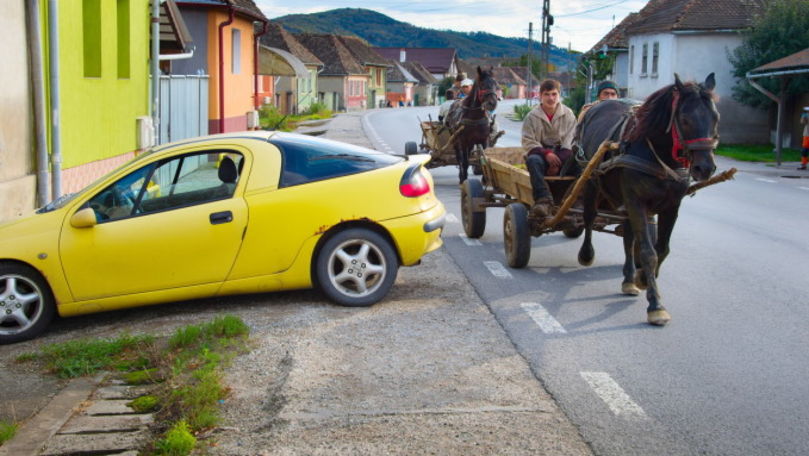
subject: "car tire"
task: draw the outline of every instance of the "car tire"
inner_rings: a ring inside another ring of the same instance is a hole
[[[405,143],[405,155],[414,155],[418,153],[419,153],[417,142],[409,141]]]
[[[351,228],[339,232],[328,239],[320,249],[316,259],[316,283],[322,292],[337,304],[350,307],[362,307],[372,305],[385,297],[395,281],[399,265],[396,253],[388,240],[376,232],[363,228]]]
[[[18,342],[33,338],[40,334],[48,325],[53,318],[55,313],[54,299],[51,291],[45,280],[39,272],[28,266],[10,263],[0,264],[0,344],[6,344]]]

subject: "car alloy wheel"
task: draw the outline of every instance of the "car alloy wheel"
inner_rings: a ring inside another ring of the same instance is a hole
[[[369,306],[381,300],[388,292],[394,283],[398,269],[398,260],[394,251],[389,242],[382,236],[370,230],[361,228],[353,228],[339,232],[325,242],[318,255],[316,269],[316,279],[321,290],[337,303],[346,306]]]
[[[38,272],[31,268],[26,266],[11,264],[0,264],[0,343],[11,343],[29,339],[39,334],[49,323],[54,316],[53,300],[50,290]]]

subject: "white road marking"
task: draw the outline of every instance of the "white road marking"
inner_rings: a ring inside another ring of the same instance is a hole
[[[477,239],[471,239],[467,237],[464,233],[460,233],[459,236],[467,246],[480,246],[483,244]]]
[[[535,322],[544,333],[548,334],[557,333],[564,334],[567,332],[564,328],[554,317],[550,315],[544,307],[538,303],[528,302],[525,303],[521,303],[521,306]]]
[[[605,372],[580,372],[583,378],[595,392],[607,405],[616,416],[627,418],[649,419],[642,408],[630,398],[628,394]]]
[[[459,221],[457,217],[453,214],[452,213],[448,213],[446,216],[446,221],[452,223],[458,223]]]
[[[807,187],[799,186],[798,188],[802,190],[804,190],[809,191],[809,187]]]
[[[494,261],[484,261],[484,264],[486,267],[495,277],[505,279],[512,278],[511,274],[500,262]]]
[[[778,183],[776,182],[778,181],[769,179],[761,178],[756,178],[755,180],[768,183]]]

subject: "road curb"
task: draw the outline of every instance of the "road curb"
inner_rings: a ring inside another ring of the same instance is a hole
[[[0,456],[11,456],[36,455],[50,438],[57,433],[74,413],[79,405],[88,399],[106,374],[102,374],[95,377],[85,377],[73,379],[41,410],[23,425],[14,438],[4,444],[0,449]]]

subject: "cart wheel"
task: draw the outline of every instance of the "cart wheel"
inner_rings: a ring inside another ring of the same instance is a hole
[[[414,155],[418,153],[418,147],[417,143],[412,141],[409,141],[405,143],[405,155]]]
[[[563,233],[566,237],[574,239],[580,237],[584,230],[584,226],[576,226],[578,227],[567,228],[563,230]]]
[[[520,203],[512,203],[506,207],[504,215],[503,226],[504,243],[505,253],[508,265],[513,268],[522,268],[526,266],[530,258],[531,244],[531,237],[528,224],[528,211],[524,204]]]
[[[472,179],[468,179],[462,184],[461,191],[461,200],[462,220],[465,232],[468,238],[479,238],[484,234],[486,222],[486,214],[485,209],[475,211],[474,204],[474,199],[482,198],[484,196],[483,187],[479,179]]]

